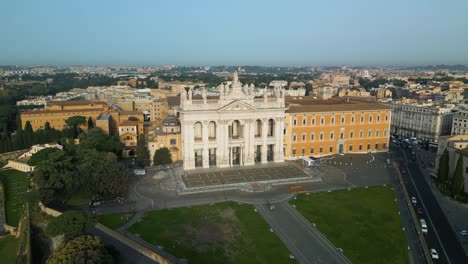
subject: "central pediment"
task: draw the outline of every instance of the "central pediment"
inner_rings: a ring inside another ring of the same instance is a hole
[[[218,112],[235,112],[240,111],[238,112],[245,111],[253,111],[257,109],[253,106],[245,102],[241,101],[234,101],[218,109]]]

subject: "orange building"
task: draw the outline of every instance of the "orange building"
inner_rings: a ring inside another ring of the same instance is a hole
[[[46,122],[49,122],[50,126],[58,130],[63,130],[66,126],[65,120],[74,116],[84,116],[88,120],[90,117],[95,125],[96,121],[101,114],[107,114],[112,117],[110,118],[117,119],[111,122],[118,122],[118,113],[104,102],[100,101],[86,100],[78,100],[74,101],[57,101],[48,103],[44,109],[39,109],[28,111],[21,113],[21,122],[23,129],[28,121],[31,123],[33,131],[44,128]],[[115,126],[110,125],[110,127],[114,129],[111,133],[115,132]],[[87,127],[87,123],[81,128],[86,129]]]
[[[142,124],[138,121],[132,121],[126,120],[128,121],[124,121],[120,122],[119,127],[119,137],[120,141],[124,144],[126,148],[135,148],[137,144],[138,136],[142,135],[143,133],[143,128]]]
[[[326,100],[320,100],[304,97],[298,98],[287,98],[286,102],[289,108],[286,112],[284,146],[285,159],[293,159],[304,156],[312,156],[317,157],[330,155],[340,153],[362,153],[388,151],[390,131],[390,123],[392,111],[389,107],[380,104],[355,101],[350,101],[334,99]]]

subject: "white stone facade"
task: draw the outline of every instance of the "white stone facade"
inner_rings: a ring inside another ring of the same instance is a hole
[[[255,98],[253,85],[243,85],[239,82],[237,73],[233,73],[232,82],[228,82],[217,87],[219,91],[219,98],[213,99],[208,98],[205,89],[201,99],[194,99],[192,88],[187,92],[182,89],[180,119],[182,131],[183,166],[185,170],[200,168],[242,166],[252,165],[256,163],[283,162],[283,146],[285,111],[285,89],[276,88],[273,96],[268,96],[266,92],[262,98]]]
[[[415,137],[422,140],[427,140],[431,142],[438,142],[439,137],[445,135],[450,135],[451,131],[453,116],[453,111],[449,108],[443,108],[436,106],[427,106],[410,104],[390,103],[389,106],[393,108],[394,111],[392,116],[391,125],[391,132],[406,137]]]

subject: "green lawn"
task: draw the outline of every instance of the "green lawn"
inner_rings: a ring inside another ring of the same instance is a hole
[[[157,246],[162,246],[164,250],[180,258],[185,258],[191,263],[294,263],[289,257],[289,252],[276,235],[269,232],[269,226],[255,210],[252,206],[238,204],[230,202],[220,204],[151,212],[147,212],[139,222],[129,228],[130,232],[135,233],[145,240]]]
[[[27,174],[19,171],[13,170],[2,170],[0,172],[3,176],[5,189],[5,193],[6,221],[8,225],[14,226],[18,225],[19,218],[26,200],[27,200],[30,195],[28,195],[27,190],[30,182]]]
[[[349,190],[336,191],[329,193],[316,193],[308,195],[301,195],[295,200],[290,201],[311,223],[315,223],[317,227],[335,246],[344,250],[344,254],[354,263],[364,264],[369,263],[409,263],[406,235],[402,229],[402,223],[398,208],[393,191],[390,187],[378,186],[379,187],[359,188]]]
[[[124,224],[129,220],[136,214],[132,212],[130,213],[122,213],[108,214],[100,215],[97,217],[97,221],[102,224],[112,229],[116,229]]]
[[[16,257],[17,241],[15,237],[11,235],[6,237],[0,238],[0,255],[1,263],[4,264],[12,264],[16,263]]]

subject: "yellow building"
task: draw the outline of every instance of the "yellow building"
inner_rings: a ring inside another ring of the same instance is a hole
[[[164,147],[168,148],[171,154],[172,160],[174,162],[181,160],[182,155],[182,151],[180,122],[176,116],[170,115],[163,119],[162,125],[162,129],[157,129],[150,132],[148,142],[148,150],[149,148],[151,162],[153,162],[155,151],[159,149]]]
[[[120,141],[124,144],[126,148],[132,148],[136,147],[137,141],[139,136],[143,134],[143,128],[142,124],[138,121],[133,121],[128,120],[120,122],[119,127],[119,137]]]
[[[285,127],[284,148],[285,159],[293,159],[304,156],[312,156],[317,157],[330,155],[340,153],[362,153],[388,151],[390,131],[390,123],[392,111],[389,107],[375,103],[371,103],[333,99],[327,100],[318,100],[306,97],[302,98],[287,98],[287,104],[289,108],[286,113]]]
[[[21,113],[21,122],[23,129],[28,121],[31,123],[33,131],[44,128],[46,122],[49,122],[50,126],[58,130],[63,130],[66,126],[65,120],[74,116],[84,116],[88,120],[90,117],[96,125],[96,119],[102,114],[107,114],[114,118],[119,114],[104,102],[91,100],[78,100],[76,101],[61,101],[51,102],[46,105],[44,109],[39,109],[28,111]],[[87,127],[87,123],[81,128],[86,129]]]

